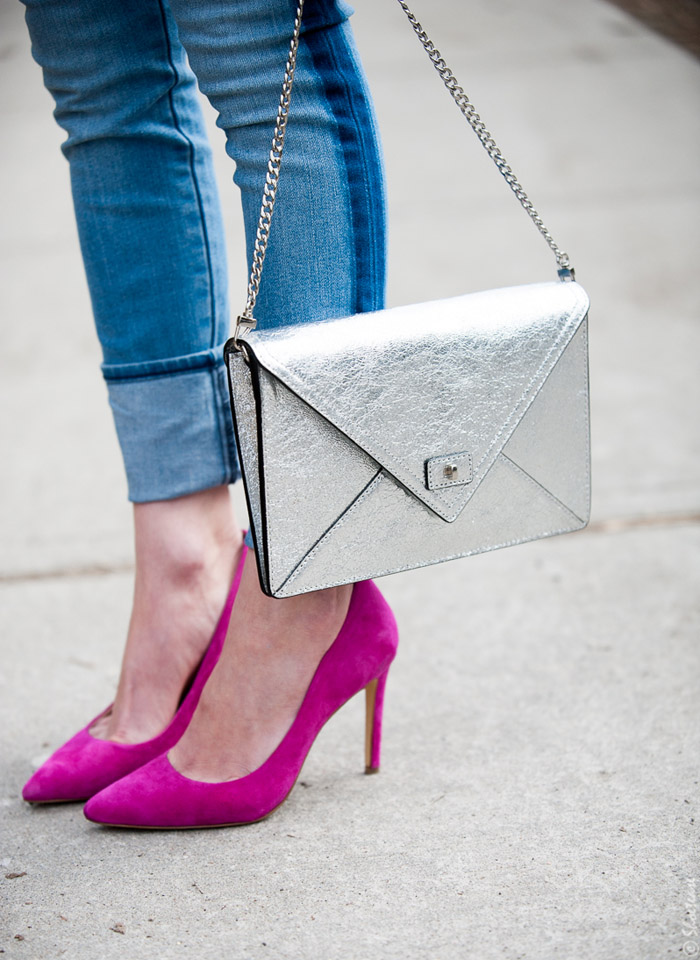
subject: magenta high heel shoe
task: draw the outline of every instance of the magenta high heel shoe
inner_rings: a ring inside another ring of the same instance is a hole
[[[86,817],[95,822],[114,826],[148,828],[190,828],[245,824],[262,820],[280,806],[292,790],[311,745],[326,721],[350,698],[364,688],[367,694],[366,772],[373,773],[379,769],[383,700],[388,669],[395,655],[398,639],[395,621],[388,605],[372,581],[355,584],[346,619],[337,637],[320,662],[290,729],[269,758],[253,772],[239,779],[216,783],[191,780],[174,769],[165,753],[93,797],[84,808]]]
[[[91,726],[111,709],[111,705],[77,734],[52,754],[25,784],[21,796],[30,803],[49,803],[85,800],[169,749],[180,739],[192,717],[206,682],[220,656],[242,574],[248,548],[243,545],[241,554],[225,605],[206,652],[176,713],[169,725],[157,736],[145,742],[134,744],[126,744],[95,738],[90,732]]]

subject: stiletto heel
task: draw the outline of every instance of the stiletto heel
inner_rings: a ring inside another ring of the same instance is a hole
[[[396,624],[389,606],[371,580],[355,584],[346,618],[337,637],[322,658],[291,726],[275,750],[261,766],[242,778],[216,783],[192,780],[175,769],[165,753],[108,787],[89,801],[84,812],[88,820],[112,826],[166,829],[238,825],[262,820],[282,804],[292,790],[313,742],[327,720],[354,695],[366,688],[368,718],[367,763],[370,773],[378,770],[383,700],[387,672],[395,655],[398,639]]]
[[[365,757],[365,774],[371,774],[378,773],[380,768],[382,722],[384,695],[388,673],[388,668],[381,676],[371,681],[365,689],[366,699]]]
[[[22,797],[29,803],[53,803],[85,800],[142,766],[172,747],[181,738],[193,715],[204,686],[219,658],[225,639],[235,598],[240,584],[248,548],[243,546],[226,603],[206,652],[188,688],[184,691],[180,705],[171,722],[159,735],[145,742],[134,744],[126,744],[95,738],[90,731],[96,721],[109,712],[111,705],[48,758],[23,787]]]

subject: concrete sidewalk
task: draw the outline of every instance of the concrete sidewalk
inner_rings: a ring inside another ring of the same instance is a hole
[[[700,954],[700,936],[690,922],[697,908],[698,846],[700,485],[698,269],[699,63],[604,2],[415,0],[416,11],[469,93],[590,293],[595,517],[588,531],[387,579],[382,584],[400,619],[402,645],[389,688],[382,775],[362,775],[363,703],[353,700],[323,731],[288,802],[271,819],[247,828],[185,833],[108,832],[85,822],[79,805],[29,809],[18,796],[34,765],[107,703],[113,691],[131,599],[130,512],[99,364],[57,127],[24,31],[21,5],[0,0],[0,109],[5,139],[0,157],[2,345],[0,630],[0,741],[1,745],[0,952],[15,959],[176,958],[187,950],[203,960],[496,960],[647,960]],[[357,0],[355,26],[377,101],[387,156],[391,228],[390,303],[410,302],[554,276],[552,259],[449,100],[395,3]],[[212,124],[228,221],[234,307],[246,286],[240,218],[221,134]]]

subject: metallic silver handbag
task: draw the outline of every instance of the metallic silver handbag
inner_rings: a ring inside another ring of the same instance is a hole
[[[588,523],[590,495],[587,342],[588,296],[575,279],[569,257],[557,246],[466,95],[404,1],[399,2],[453,98],[557,258],[559,280],[469,294],[455,298],[256,332],[253,314],[277,188],[304,1],[300,0],[275,130],[246,306],[226,349],[234,422],[262,588],[268,595],[279,598],[387,574],[579,529]]]

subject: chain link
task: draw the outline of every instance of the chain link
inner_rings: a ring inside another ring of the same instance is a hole
[[[259,290],[263,266],[267,249],[279,178],[298,50],[300,31],[305,0],[298,0],[294,29],[287,60],[273,138],[267,166],[267,170],[259,219],[254,246],[250,278],[247,289],[247,297],[244,311],[237,319],[233,337],[236,346],[241,330],[254,329],[256,323],[253,313]]]
[[[560,249],[494,140],[469,98],[411,10],[405,0],[396,0],[404,11],[437,72],[465,118],[524,209],[531,219],[554,254],[560,270],[573,273],[573,269],[568,255]]]
[[[253,329],[256,324],[253,313],[259,290],[261,275],[267,247],[278,184],[298,48],[304,0],[298,0],[293,36],[291,40],[268,165],[248,287],[245,309],[237,319],[233,342],[237,344],[241,329]],[[438,50],[404,0],[397,0],[406,15],[441,79],[475,134],[518,200],[537,228],[553,253],[563,278],[573,278],[574,271],[569,256],[560,249],[465,92]]]

